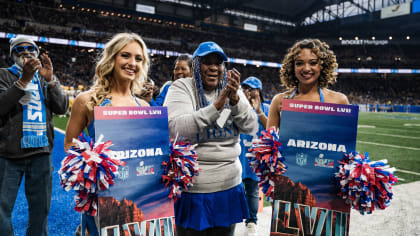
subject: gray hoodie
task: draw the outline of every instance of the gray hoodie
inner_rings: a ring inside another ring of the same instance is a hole
[[[164,104],[168,109],[170,135],[173,139],[177,136],[198,145],[195,147],[198,157],[198,163],[201,170],[199,176],[195,177],[193,187],[188,190],[188,192],[199,193],[208,193],[226,190],[236,186],[241,183],[241,165],[238,157],[241,152],[239,133],[245,133],[249,134],[254,133],[258,130],[258,120],[256,115],[241,89],[238,91],[239,101],[235,106],[231,107],[231,113],[223,128],[218,128],[215,123],[221,113],[211,104],[198,110],[195,109],[197,102],[194,95],[194,90],[193,79],[189,78],[183,78],[175,81],[169,89]],[[210,92],[205,91],[206,100],[210,103],[213,103],[218,97],[216,90]]]

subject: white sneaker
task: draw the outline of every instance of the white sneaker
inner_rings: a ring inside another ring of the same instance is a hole
[[[247,236],[258,236],[257,231],[257,227],[255,223],[251,222],[246,225],[247,229]]]

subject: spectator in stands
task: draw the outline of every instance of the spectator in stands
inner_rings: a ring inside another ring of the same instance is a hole
[[[155,102],[156,105],[161,106],[164,102],[166,95],[171,84],[178,79],[183,78],[188,78],[192,76],[191,72],[192,60],[190,56],[186,54],[182,54],[177,57],[177,58],[174,63],[173,73],[172,76],[171,80],[166,82],[162,87],[160,91],[160,94],[156,97]]]
[[[279,128],[280,124],[280,114],[283,99],[293,99],[307,101],[322,102],[342,104],[349,104],[347,97],[344,94],[327,89],[328,84],[334,84],[336,81],[336,75],[335,70],[338,66],[336,60],[335,54],[329,48],[328,44],[317,39],[305,39],[295,43],[289,50],[282,62],[281,75],[281,83],[289,90],[275,96],[272,101],[270,108],[267,128],[274,127]]]
[[[256,227],[257,219],[257,215],[259,203],[259,185],[258,187],[259,178],[249,165],[249,160],[246,155],[252,143],[252,138],[257,138],[262,130],[265,130],[269,109],[269,105],[263,102],[262,83],[258,78],[251,76],[241,83],[241,87],[257,115],[259,123],[259,128],[257,133],[251,135],[243,134],[240,135],[241,141],[241,150],[240,159],[242,166],[242,180],[244,184],[246,197],[249,210],[249,216],[246,221],[248,236],[257,236],[257,231]]]
[[[248,210],[241,178],[241,165],[238,157],[240,153],[239,133],[247,133],[251,134],[257,132],[257,118],[240,87],[240,73],[235,69],[227,71],[224,63],[227,57],[220,46],[213,42],[205,42],[200,44],[193,54],[192,78],[182,78],[175,81],[169,89],[164,105],[168,107],[169,125],[171,137],[181,136],[185,139],[197,144],[196,149],[198,157],[198,162],[201,172],[194,180],[194,185],[182,194],[179,200],[175,204],[175,215],[177,235],[189,236],[204,235],[230,236],[234,234],[235,224],[241,222],[248,217]]]
[[[48,216],[50,207],[52,186],[52,152],[54,135],[53,122],[53,113],[64,114],[68,107],[68,100],[61,90],[61,86],[53,74],[53,66],[49,56],[43,53],[38,60],[39,49],[33,40],[26,36],[19,36],[10,40],[10,55],[15,63],[11,67],[0,69],[0,167],[0,231],[2,235],[14,235],[12,226],[11,215],[22,178],[25,174],[25,191],[29,209],[29,222],[26,235],[48,235]]]
[[[74,101],[69,121],[67,125],[65,137],[65,150],[69,149],[73,144],[72,139],[77,137],[86,127],[91,138],[95,138],[94,127],[94,106],[150,106],[147,102],[134,96],[134,93],[142,87],[142,82],[147,76],[149,61],[146,46],[141,37],[133,33],[121,33],[115,35],[106,45],[96,66],[96,71],[95,76],[96,80],[94,86],[88,91],[80,93]],[[84,213],[81,220],[86,222],[87,228],[91,235],[99,235],[97,229],[94,218]]]

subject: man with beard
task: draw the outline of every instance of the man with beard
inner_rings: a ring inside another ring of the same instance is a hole
[[[26,36],[19,36],[10,40],[10,54],[15,64],[8,68],[0,68],[0,196],[0,231],[2,235],[14,235],[12,226],[11,215],[22,178],[25,174],[25,191],[29,209],[29,221],[26,235],[48,235],[48,216],[51,199],[52,177],[52,152],[54,133],[52,118],[52,113],[64,114],[68,107],[68,99],[62,92],[58,81],[53,74],[53,67],[50,58],[45,54],[40,55],[38,60],[39,49],[32,39]]]

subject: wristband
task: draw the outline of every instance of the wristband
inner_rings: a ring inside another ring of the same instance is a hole
[[[57,82],[57,78],[53,75],[53,77],[51,81],[45,83],[49,86],[55,84]]]
[[[21,81],[17,80],[17,82],[16,80],[14,84],[17,85],[15,86],[22,90],[25,90],[25,88],[22,84]]]

